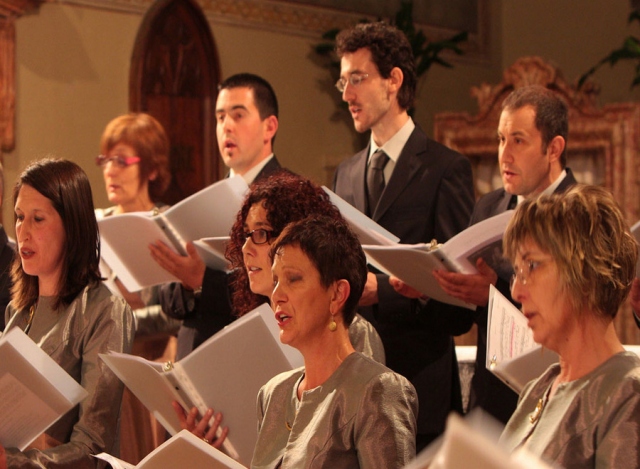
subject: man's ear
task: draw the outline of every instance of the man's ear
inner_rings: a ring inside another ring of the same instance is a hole
[[[557,135],[551,140],[547,146],[547,153],[550,162],[559,161],[562,154],[565,148],[566,143],[564,137]]]
[[[264,120],[265,128],[265,140],[269,142],[273,139],[274,136],[277,132],[279,125],[278,119],[275,115],[271,115]]]
[[[397,94],[401,87],[404,80],[404,76],[402,70],[398,67],[394,67],[390,72],[389,81],[390,85],[389,90]]]

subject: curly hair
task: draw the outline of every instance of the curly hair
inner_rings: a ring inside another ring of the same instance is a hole
[[[345,221],[329,217],[316,213],[302,220],[289,224],[274,242],[269,253],[272,259],[279,254],[281,248],[290,245],[298,246],[311,261],[319,273],[322,286],[326,289],[334,282],[343,279],[347,280],[350,286],[350,291],[342,312],[344,324],[348,326],[352,322],[367,279],[367,266],[366,257],[358,239]]]
[[[376,22],[372,23],[360,23],[351,28],[341,31],[336,38],[336,52],[340,58],[348,53],[353,53],[360,49],[365,48],[371,52],[372,59],[382,77],[386,79],[390,77],[393,68],[397,67],[403,72],[403,81],[397,96],[399,106],[406,110],[411,108],[414,101],[417,83],[416,67],[415,60],[411,46],[405,34],[393,26],[383,22]]]
[[[32,163],[21,173],[13,190],[13,202],[15,207],[21,188],[26,184],[50,200],[53,206],[60,216],[66,234],[65,251],[58,293],[54,302],[54,308],[70,304],[85,286],[98,283],[101,279],[99,271],[100,239],[95,215],[90,184],[86,174],[78,165],[68,160],[46,158]],[[23,270],[20,256],[15,256],[11,271],[13,283],[12,292],[12,302],[17,309],[26,309],[37,302],[39,293],[37,276],[28,275]],[[17,216],[14,212],[14,224],[17,220]]]
[[[505,255],[513,262],[520,246],[527,241],[533,242],[542,250],[552,256],[558,267],[561,284],[568,295],[574,311],[590,310],[603,319],[615,317],[620,306],[627,296],[634,278],[638,248],[621,211],[610,192],[602,187],[578,184],[564,194],[557,194],[526,200],[519,205],[505,233],[503,241]]]
[[[121,143],[132,147],[141,160],[139,165],[140,169],[139,177],[141,182],[148,179],[149,175],[155,171],[157,176],[148,182],[149,194],[152,201],[157,202],[167,189],[171,180],[171,174],[169,168],[169,141],[164,129],[160,123],[149,114],[141,113],[131,113],[117,117],[108,123],[101,137],[100,148],[101,153],[106,155],[116,146]]]
[[[317,185],[308,179],[294,174],[286,170],[281,170],[266,178],[253,183],[231,230],[229,243],[225,254],[233,272],[231,284],[232,290],[232,300],[235,312],[239,317],[263,303],[270,300],[266,297],[255,294],[250,289],[248,275],[244,266],[244,260],[242,250],[245,240],[245,224],[249,210],[254,204],[262,204],[266,211],[268,221],[274,231],[274,238],[290,223],[304,218],[312,214],[323,214],[335,219],[342,219],[340,212],[331,202],[328,195]]]

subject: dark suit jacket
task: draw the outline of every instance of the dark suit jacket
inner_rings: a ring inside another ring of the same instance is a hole
[[[194,298],[193,293],[184,289],[180,283],[164,284],[161,290],[161,303],[163,311],[171,317],[184,320],[178,334],[178,347],[176,359],[180,359],[187,355],[211,336],[236,319],[232,309],[228,273],[211,269],[207,267],[203,280],[200,298]],[[263,179],[282,168],[275,156],[274,156],[257,175],[254,181]]]
[[[460,387],[452,335],[458,334],[471,328],[473,316],[471,311],[453,307],[431,300],[423,308],[419,302],[397,295],[388,282],[388,277],[378,274],[379,304],[359,310],[376,327],[385,347],[387,366],[408,378],[416,388],[419,400],[418,434],[438,434],[443,431],[447,414],[452,409],[461,410]],[[467,158],[428,138],[420,128],[415,128],[398,159],[395,168],[373,213],[372,219],[400,238],[400,242],[409,244],[430,242],[434,238],[443,243],[467,226],[474,201],[471,166]],[[369,147],[339,165],[334,178],[334,192],[365,214],[366,208],[365,177]]]
[[[477,336],[477,354],[470,399],[470,408],[479,406],[499,420],[506,423],[517,406],[518,395],[486,369],[487,324],[488,318],[486,307],[480,307],[476,309]],[[498,189],[481,197],[476,204],[471,219],[470,225],[474,224],[501,213],[507,210],[513,195],[509,194],[503,189]],[[509,283],[512,271],[498,273],[499,277],[496,286],[505,297],[511,299]],[[567,174],[554,193],[562,193],[577,183],[570,169],[566,168]]]

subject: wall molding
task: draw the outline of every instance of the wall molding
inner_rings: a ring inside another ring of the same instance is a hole
[[[211,25],[226,25],[263,30],[307,38],[320,39],[321,34],[328,30],[335,28],[343,29],[352,25],[363,19],[376,20],[375,16],[289,2],[281,0],[197,0]],[[488,0],[479,0],[479,21],[477,34],[471,34],[466,44],[462,47],[465,51],[465,56],[450,55],[451,60],[460,61],[488,61],[488,41],[489,21]],[[86,6],[113,11],[143,14],[152,4],[153,0],[57,0],[58,3]],[[428,38],[435,41],[447,38],[458,32],[449,29],[423,25],[421,27]]]

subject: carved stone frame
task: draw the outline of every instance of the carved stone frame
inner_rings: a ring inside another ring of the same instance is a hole
[[[526,57],[518,60],[504,72],[503,81],[495,86],[484,84],[471,90],[478,101],[479,113],[473,116],[467,113],[442,113],[435,116],[434,137],[440,142],[459,151],[470,159],[474,168],[474,181],[477,196],[493,188],[491,181],[483,181],[478,178],[481,168],[493,164],[497,171],[497,140],[496,133],[502,100],[513,90],[523,86],[534,84],[545,86],[562,96],[569,106],[568,166],[581,157],[594,160],[595,173],[585,173],[582,178],[577,174],[578,181],[600,184],[611,190],[630,224],[636,223],[640,216],[640,103],[633,102],[606,105],[601,108],[596,107],[597,86],[590,84],[582,91],[578,91],[564,80],[560,71],[538,57]],[[617,331],[623,343],[634,344],[640,343],[640,332],[634,323],[629,306],[625,305],[618,314],[615,321]]]

